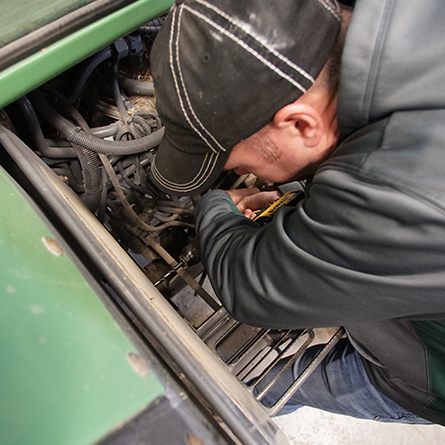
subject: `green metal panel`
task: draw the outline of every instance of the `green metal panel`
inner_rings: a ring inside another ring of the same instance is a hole
[[[18,98],[59,74],[115,40],[137,28],[142,24],[168,10],[173,0],[140,0],[97,21],[49,46],[0,72],[0,109]]]
[[[22,0],[18,1],[4,0],[0,0],[0,47],[72,11],[95,0],[50,0]]]
[[[445,365],[444,361],[445,351],[445,321],[441,320],[426,320],[424,321],[411,321],[410,323],[424,345],[425,352],[427,356],[429,379],[429,390],[436,396],[427,404],[428,409],[442,416],[445,414],[445,382],[443,378],[445,371]]]
[[[120,423],[133,416],[163,393],[163,388],[156,377],[144,367],[137,372],[130,362],[132,358],[137,358],[135,349],[70,259],[53,240],[53,236],[2,169],[0,169],[0,357],[0,440],[3,445],[91,444]]]

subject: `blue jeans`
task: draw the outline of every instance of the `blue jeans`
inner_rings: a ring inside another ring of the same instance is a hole
[[[383,422],[394,422],[416,424],[430,424],[431,422],[412,414],[378,391],[370,382],[359,354],[347,339],[342,339],[338,343],[313,373],[309,377],[291,399],[281,410],[278,415],[288,414],[303,406],[309,406],[334,413],[352,416],[357,418],[377,420]],[[318,345],[308,349],[260,401],[267,406],[271,406],[311,361],[323,345]],[[277,363],[277,371],[282,367],[281,363]]]

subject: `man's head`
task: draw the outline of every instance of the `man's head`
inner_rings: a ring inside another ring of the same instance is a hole
[[[280,111],[293,103],[310,89],[326,62],[336,39],[339,28],[339,9],[333,0],[278,0],[271,2],[252,0],[178,0],[155,42],[152,54],[152,66],[158,110],[167,130],[152,167],[152,175],[156,184],[165,191],[180,194],[194,194],[206,190],[215,180],[224,167],[234,146],[247,139],[271,122],[275,122]]]
[[[326,66],[308,91],[294,102],[283,107],[276,113],[271,122],[248,138],[240,142],[233,148],[225,165],[225,170],[233,170],[238,174],[252,173],[261,178],[269,181],[281,183],[299,179],[304,179],[312,175],[320,164],[330,155],[338,140],[336,113],[337,109],[337,90],[331,90],[332,83],[329,76],[329,71]]]
[[[233,148],[225,165],[225,170],[233,170],[239,174],[253,173],[260,178],[274,182],[287,182],[299,179],[304,179],[314,174],[319,165],[330,156],[338,141],[337,121],[336,116],[341,60],[345,37],[353,11],[349,7],[342,6],[341,11],[342,20],[341,29],[330,56],[323,69],[310,89],[293,103],[286,105],[277,112],[271,122],[248,138],[240,142]]]

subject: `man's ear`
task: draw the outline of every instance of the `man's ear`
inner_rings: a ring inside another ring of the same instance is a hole
[[[289,137],[299,137],[303,139],[304,144],[308,147],[313,147],[319,144],[323,135],[323,122],[318,112],[310,105],[296,101],[280,109],[274,116],[273,123],[277,128],[286,132]]]

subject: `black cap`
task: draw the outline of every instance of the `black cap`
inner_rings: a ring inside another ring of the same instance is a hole
[[[272,121],[276,112],[286,105],[294,101],[308,90],[324,66],[335,42],[340,27],[339,8],[334,0],[177,0],[158,35],[152,48],[151,61],[157,108],[166,131],[152,166],[152,178],[157,186],[165,192],[180,195],[201,193],[209,188],[221,172],[233,147]]]

